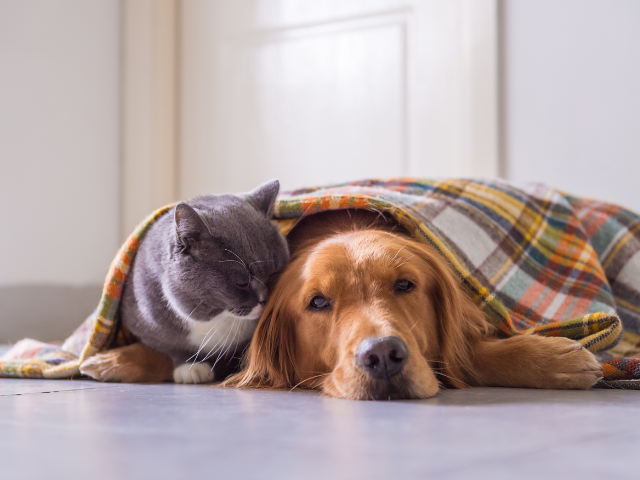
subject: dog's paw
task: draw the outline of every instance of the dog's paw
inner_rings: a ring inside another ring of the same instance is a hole
[[[173,373],[174,383],[193,384],[213,382],[214,374],[209,363],[194,363],[196,364],[186,363],[174,369]]]
[[[94,355],[83,362],[80,366],[80,372],[96,380],[104,382],[117,382],[132,383],[136,382],[141,373],[137,365],[122,360],[119,352],[114,350]]]
[[[563,389],[586,389],[590,388],[603,377],[603,368],[594,355],[577,342],[568,338],[556,337],[547,339],[548,353],[549,357],[544,367],[547,374],[542,388]]]

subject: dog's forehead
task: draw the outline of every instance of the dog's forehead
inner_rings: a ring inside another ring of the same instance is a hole
[[[367,269],[374,266],[378,267],[387,266],[391,268],[399,261],[404,258],[402,251],[406,243],[398,241],[383,232],[372,232],[353,232],[335,235],[321,242],[310,252],[303,269],[303,276],[307,279],[319,274],[337,273],[342,270],[347,269],[351,270],[361,268]]]

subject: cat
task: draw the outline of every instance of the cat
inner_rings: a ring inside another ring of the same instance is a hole
[[[252,336],[268,294],[268,279],[288,264],[289,252],[286,240],[271,220],[280,182],[275,180],[264,184],[249,193],[236,195],[229,194],[201,196],[178,204],[151,227],[141,244],[124,287],[120,307],[120,317],[123,324],[144,345],[171,359],[173,380],[177,383],[202,383],[214,381],[214,364],[222,358],[239,354]],[[118,348],[90,358],[81,365],[81,372],[102,381],[149,381],[149,377],[138,377],[118,364]]]

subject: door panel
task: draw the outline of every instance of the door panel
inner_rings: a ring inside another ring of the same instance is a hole
[[[352,0],[303,2],[265,0],[253,1],[191,1],[184,2],[182,11],[180,196],[184,198],[202,193],[247,190],[268,179],[279,178],[284,189],[365,178],[408,175],[431,176],[473,174],[473,161],[468,158],[476,132],[469,94],[470,60],[460,28],[467,28],[465,2],[447,1]]]

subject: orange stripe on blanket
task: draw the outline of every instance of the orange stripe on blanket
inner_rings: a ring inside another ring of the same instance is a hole
[[[302,214],[305,215],[310,212],[310,211],[315,210],[316,201],[316,197],[308,197],[310,198],[305,198],[302,202]]]
[[[320,207],[322,211],[327,210],[330,208],[331,200],[331,196],[322,196],[320,202]]]
[[[132,256],[128,253],[130,252],[123,252],[123,254],[121,258],[120,257],[120,262],[128,266],[130,266],[132,261]]]
[[[122,291],[122,286],[112,281],[108,284],[108,285],[106,289],[106,294],[113,299],[118,300],[120,299]]]
[[[350,197],[341,197],[339,203],[339,208],[342,209],[348,208],[351,200]]]
[[[118,281],[118,282],[123,283],[125,278],[125,274],[121,271],[119,269],[115,269],[112,273],[113,278]]]
[[[135,237],[130,237],[129,241],[127,243],[127,250],[134,252],[138,250],[140,243],[139,239]]]

